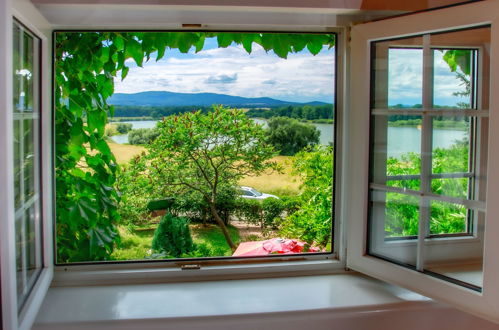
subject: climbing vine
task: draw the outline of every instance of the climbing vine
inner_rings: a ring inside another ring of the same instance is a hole
[[[206,32],[56,32],[55,39],[55,165],[56,187],[56,237],[58,262],[96,261],[109,260],[114,247],[120,241],[116,226],[119,221],[117,209],[120,198],[115,183],[119,170],[116,160],[105,139],[105,126],[115,109],[105,101],[114,93],[114,77],[125,79],[129,70],[126,60],[131,59],[139,66],[154,57],[156,61],[164,57],[169,49],[177,49],[184,54],[194,48],[196,52],[202,51],[206,38],[216,38],[219,47],[227,47],[232,44],[241,45],[249,54],[256,43],[282,58],[305,49],[316,56],[324,46],[334,47],[336,37],[332,34],[245,33]]]

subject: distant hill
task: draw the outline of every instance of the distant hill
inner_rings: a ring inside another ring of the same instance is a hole
[[[127,106],[210,106],[214,104],[222,104],[228,106],[251,107],[271,107],[289,105],[324,105],[328,103],[315,101],[308,103],[302,103],[283,101],[267,97],[255,98],[250,98],[212,93],[178,93],[163,91],[150,91],[131,94],[117,93],[113,94],[108,101],[109,104]]]

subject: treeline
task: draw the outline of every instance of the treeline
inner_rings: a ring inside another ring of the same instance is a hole
[[[288,106],[271,108],[259,109],[251,109],[246,112],[246,116],[253,118],[263,118],[268,119],[274,117],[287,117],[296,119],[300,120],[319,121],[321,120],[326,122],[334,120],[334,112],[333,110],[334,106],[330,104],[325,105],[320,105]]]
[[[163,107],[147,106],[127,106],[115,105],[114,117],[151,117],[157,119],[168,116],[177,114],[181,114],[186,112],[190,112],[196,110],[200,110],[204,113],[208,112],[212,110],[212,106],[167,106]]]
[[[469,128],[469,117],[455,116],[437,116],[433,118],[433,127],[443,129],[461,129],[463,130]],[[395,127],[414,126],[418,126],[422,125],[422,120],[421,116],[394,115],[390,115],[388,118],[388,122],[389,126]]]

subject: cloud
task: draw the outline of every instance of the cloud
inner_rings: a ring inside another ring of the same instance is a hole
[[[215,76],[209,76],[204,82],[208,84],[228,84],[236,82],[238,75],[239,74],[235,73],[232,75],[228,75],[224,74]]]
[[[157,62],[152,59],[144,64],[143,68],[132,67],[123,83],[119,79],[115,80],[115,93],[134,93],[144,91],[166,91],[190,93],[200,92],[223,93],[246,97],[269,97],[290,101],[305,102],[317,100],[331,102],[334,91],[334,50],[324,51],[315,56],[311,55],[307,51],[296,54],[290,54],[287,59],[282,59],[276,56],[272,51],[266,52],[259,46],[254,44],[252,53],[248,54],[241,46],[207,49],[195,54],[191,53],[186,56],[176,53],[166,53],[165,58]]]

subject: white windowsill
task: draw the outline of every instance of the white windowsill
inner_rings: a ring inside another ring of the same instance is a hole
[[[183,317],[193,318],[197,317],[268,313],[332,309],[371,309],[381,310],[389,305],[427,304],[433,302],[428,298],[404,289],[353,273],[332,275],[222,281],[150,284],[68,287],[54,287],[49,290],[36,321],[37,325],[54,328],[58,325],[127,320],[165,319]]]

